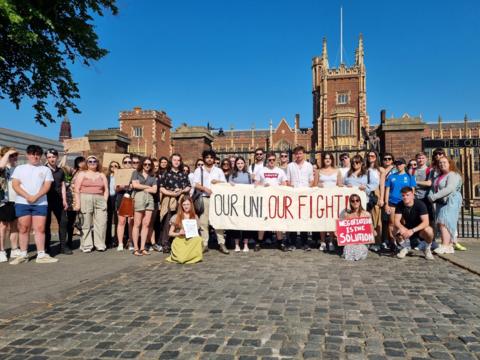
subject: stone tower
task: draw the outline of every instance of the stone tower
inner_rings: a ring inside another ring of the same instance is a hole
[[[66,139],[71,139],[72,137],[71,128],[71,124],[67,116],[65,116],[65,117],[61,124],[59,136],[59,141],[62,142]]]
[[[360,33],[358,47],[355,54],[355,64],[349,68],[343,63],[337,68],[329,68],[326,38],[323,39],[322,56],[313,58],[312,63],[313,87],[313,125],[312,148],[320,151],[340,149],[349,150],[355,150],[363,147],[362,127],[369,128],[369,119],[366,109],[366,71],[364,61],[363,37]]]

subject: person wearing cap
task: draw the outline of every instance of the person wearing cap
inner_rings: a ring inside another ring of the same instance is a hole
[[[60,253],[64,254],[71,255],[72,251],[66,243],[67,231],[67,224],[65,220],[66,216],[67,216],[66,211],[68,209],[66,193],[65,174],[62,168],[57,165],[58,157],[58,151],[54,149],[48,149],[45,153],[47,161],[45,165],[50,169],[54,180],[47,195],[48,205],[48,209],[46,221],[45,236],[45,249],[47,253],[51,254],[51,229],[52,211],[57,221],[59,230]]]
[[[47,198],[47,194],[53,181],[53,177],[51,171],[40,163],[43,152],[42,148],[37,145],[29,145],[26,150],[28,163],[16,167],[12,175],[12,187],[16,194],[15,205],[15,213],[18,218],[18,222],[20,249],[20,255],[9,262],[12,265],[17,265],[23,263],[28,262],[29,258],[27,253],[31,230],[33,229],[37,253],[36,263],[44,264],[57,262],[59,260],[49,256],[45,251],[45,226],[48,207]]]
[[[108,181],[105,175],[100,171],[101,166],[96,156],[91,155],[87,157],[87,170],[79,173],[78,177],[75,181],[75,210],[82,214],[83,218],[82,227],[82,234],[80,244],[80,249],[85,253],[90,253],[94,247],[98,251],[106,251],[106,246],[105,242],[106,238],[107,208],[107,203],[109,195]]]
[[[394,234],[395,208],[402,200],[402,196],[401,189],[405,187],[410,187],[414,189],[416,186],[416,181],[414,176],[412,176],[406,172],[406,160],[403,158],[397,158],[394,163],[397,171],[388,177],[385,184],[385,211],[389,218],[388,228],[392,235]],[[392,240],[395,241],[395,236]]]
[[[18,157],[18,153],[16,149],[9,147],[3,147],[0,151],[0,262],[7,262],[7,256],[4,248],[7,231],[9,228],[11,249],[10,257],[11,259],[19,256],[20,252],[18,248],[18,233],[16,216],[15,211],[15,200],[16,194],[12,187],[12,175],[16,166]]]

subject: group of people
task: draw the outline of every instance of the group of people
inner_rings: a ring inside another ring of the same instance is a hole
[[[213,183],[248,184],[255,186],[329,187],[343,186],[355,187],[366,193],[367,204],[362,205],[358,194],[349,197],[349,206],[341,213],[341,218],[371,217],[375,239],[375,245],[347,245],[342,250],[345,260],[359,260],[365,258],[369,249],[376,252],[389,251],[402,259],[415,248],[422,249],[426,259],[433,259],[432,251],[443,254],[465,249],[457,240],[457,223],[462,201],[461,189],[462,179],[453,160],[448,158],[442,149],[435,150],[429,167],[425,153],[419,153],[409,162],[385,152],[381,159],[375,151],[366,152],[364,159],[359,153],[351,157],[346,153],[340,155],[340,164],[336,166],[334,153],[322,152],[319,164],[308,162],[304,148],[300,145],[294,149],[292,162],[288,152],[266,152],[261,148],[255,149],[254,160],[250,166],[242,156],[231,156],[222,160],[211,150],[204,151],[191,172],[178,153],[158,159],[126,154],[121,162],[111,161],[105,173],[99,159],[93,155],[75,158],[72,168],[67,165],[65,156],[61,159],[54,148],[44,152],[38,145],[29,145],[26,150],[27,164],[17,165],[18,150],[6,147],[0,150],[0,262],[8,262],[5,246],[7,233],[11,244],[10,264],[15,265],[27,262],[30,235],[33,230],[37,254],[36,263],[52,263],[58,261],[51,250],[51,221],[53,213],[58,223],[59,253],[72,254],[74,232],[80,232],[80,250],[85,253],[113,248],[122,251],[127,248],[136,256],[148,256],[154,250],[170,254],[166,260],[181,263],[194,263],[202,260],[203,254],[208,251],[210,236],[216,237],[220,253],[230,254],[227,244],[231,242],[235,252],[260,251],[268,234],[261,231],[242,231],[234,229],[213,229],[209,223],[209,209]],[[267,237],[276,239],[280,251],[292,251],[299,247],[310,252],[313,243],[322,251],[339,251],[334,233],[274,232]],[[119,169],[132,169],[131,181],[126,185],[116,185],[115,174]],[[185,221],[196,221],[199,231],[197,235],[186,238]],[[441,240],[439,246],[434,242],[437,232]]]

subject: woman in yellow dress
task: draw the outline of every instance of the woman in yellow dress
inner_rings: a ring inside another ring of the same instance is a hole
[[[203,242],[202,237],[198,236],[186,239],[185,235],[185,231],[183,227],[182,221],[189,219],[196,219],[198,228],[198,218],[195,213],[192,198],[185,196],[179,203],[177,213],[171,217],[170,222],[169,236],[174,238],[171,247],[171,255],[165,260],[172,262],[183,264],[193,264],[202,261],[203,257],[203,251],[202,246]]]

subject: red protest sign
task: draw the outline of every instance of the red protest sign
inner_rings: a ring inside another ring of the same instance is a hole
[[[338,246],[341,246],[357,244],[367,244],[374,243],[374,239],[372,226],[372,222],[371,218],[363,217],[359,218],[354,218],[341,220],[337,220],[337,240]]]

